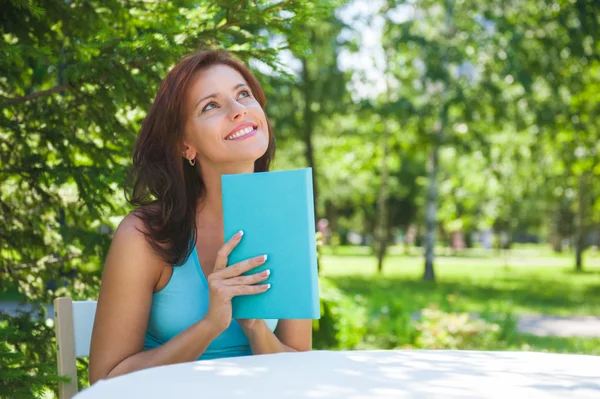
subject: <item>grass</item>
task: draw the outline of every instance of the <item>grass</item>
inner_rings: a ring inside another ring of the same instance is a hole
[[[376,270],[376,260],[365,247],[343,247],[334,252],[331,248],[325,248],[321,260],[321,274],[333,280],[338,287],[353,295],[359,295],[380,302],[397,301],[415,311],[435,302],[444,310],[478,312],[542,313],[556,315],[600,314],[600,257],[589,258],[584,272],[576,273],[570,265],[573,259],[564,255],[556,256],[545,252],[544,248],[515,250],[506,260],[491,253],[479,255],[473,253],[461,256],[438,256],[435,261],[436,283],[422,281],[424,259],[416,255],[405,256],[398,253],[398,249],[394,248],[384,264],[384,272],[380,276]],[[375,300],[382,295],[387,299]]]
[[[496,321],[506,319],[506,332],[515,327],[509,325],[519,314],[536,313],[565,316],[574,315],[600,315],[600,256],[596,253],[586,254],[584,272],[575,272],[572,266],[573,256],[569,254],[555,255],[549,248],[540,246],[523,246],[510,251],[506,256],[499,256],[495,251],[473,250],[454,256],[445,253],[441,248],[435,261],[436,283],[422,281],[424,258],[415,249],[411,255],[403,255],[402,248],[394,247],[385,262],[383,274],[377,274],[376,260],[367,247],[355,247],[323,248],[320,266],[322,275],[367,309],[371,346],[388,347],[401,346],[412,333],[409,325],[417,312],[432,305],[448,312],[477,312],[486,319]],[[529,350],[600,355],[600,338],[558,337],[539,337],[514,331],[507,333],[501,345],[502,350]]]
[[[600,355],[600,338],[561,337],[542,337],[526,334],[518,334],[510,338],[507,346],[503,349],[507,350],[528,351],[536,351],[558,353],[596,355]]]

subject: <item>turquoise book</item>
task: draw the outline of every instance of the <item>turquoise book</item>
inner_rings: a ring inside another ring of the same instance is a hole
[[[224,237],[226,241],[240,230],[245,231],[242,240],[234,249],[228,259],[228,266],[266,253],[268,259],[264,264],[251,270],[247,274],[257,273],[269,268],[271,276],[260,284],[271,283],[271,288],[265,292],[253,295],[234,297],[232,301],[233,318],[282,319],[320,319],[320,313],[317,256],[312,173],[311,167],[301,169],[226,175],[222,175],[222,201],[224,220]]]

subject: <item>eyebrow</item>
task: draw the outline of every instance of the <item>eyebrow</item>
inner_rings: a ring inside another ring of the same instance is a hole
[[[217,93],[213,93],[200,99],[196,104],[195,106],[195,110],[197,108],[199,104],[208,99],[217,97]],[[239,83],[233,87],[232,91],[234,91],[240,88],[241,87],[248,87],[247,84],[243,83]]]

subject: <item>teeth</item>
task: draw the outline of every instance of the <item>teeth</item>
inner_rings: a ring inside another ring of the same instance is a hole
[[[234,134],[228,137],[227,140],[229,140],[240,137],[249,133],[253,131],[254,129],[254,127],[247,127],[247,128],[239,130]]]

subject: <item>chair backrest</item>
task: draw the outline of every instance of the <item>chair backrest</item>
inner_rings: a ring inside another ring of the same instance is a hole
[[[59,399],[71,399],[78,391],[76,358],[89,356],[91,337],[96,310],[97,301],[72,301],[70,297],[62,297],[54,300],[55,330],[56,334],[58,375],[68,377],[72,380],[69,382],[59,382]]]

